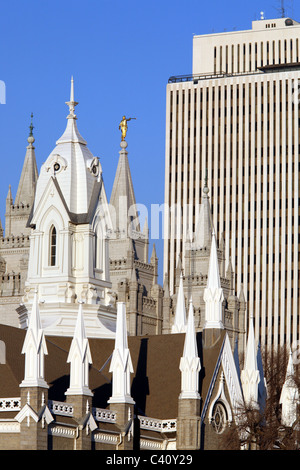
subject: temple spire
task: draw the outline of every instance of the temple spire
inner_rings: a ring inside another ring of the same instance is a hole
[[[216,238],[213,230],[212,236],[211,247],[207,285],[205,289],[203,298],[205,302],[205,321],[204,328],[208,329],[209,328],[224,329],[223,320],[223,310],[222,305],[224,297],[223,293],[223,289],[221,287],[217,251]]]
[[[16,206],[27,205],[27,204],[32,205],[34,201],[36,184],[37,184],[38,174],[35,153],[35,149],[34,145],[35,139],[33,135],[33,113],[31,113],[31,122],[29,128],[29,135],[27,139],[28,143],[25,156],[24,162],[14,203]]]
[[[128,348],[126,321],[126,308],[124,302],[117,302],[117,318],[116,329],[115,344],[110,367],[110,371],[113,375],[112,382],[112,395],[108,402],[109,403],[123,403],[134,404],[130,391],[130,374],[133,373],[133,367],[130,352]]]
[[[22,354],[25,354],[25,374],[24,379],[20,385],[22,387],[39,387],[48,388],[44,375],[44,356],[48,354],[44,333],[41,324],[37,292],[35,292],[34,299],[30,316],[29,323],[24,342],[22,350]]]
[[[180,275],[179,287],[177,296],[177,300],[175,316],[174,323],[172,327],[172,333],[182,333],[186,331],[186,314],[185,299],[183,285],[183,278],[182,271]]]
[[[124,141],[121,142],[121,149],[119,152],[119,159],[111,194],[110,205],[113,209],[113,227],[115,232],[119,234],[120,238],[126,238],[129,236],[133,239],[132,234],[135,232],[140,232],[140,225],[136,202],[135,194],[128,160],[127,143]]]
[[[294,379],[294,373],[295,375],[293,359],[292,352],[290,349],[289,359],[286,374],[285,381],[282,388],[280,399],[280,403],[282,407],[281,421],[284,426],[292,427],[297,417],[297,409],[299,405],[299,391]]]
[[[196,223],[196,229],[194,239],[194,241],[192,245],[194,249],[200,249],[206,247],[206,248],[210,247],[213,228],[211,217],[211,209],[209,199],[209,189],[207,185],[207,176],[206,176],[204,185],[203,190],[202,203],[201,203],[197,222]]]
[[[189,310],[183,355],[180,360],[181,382],[181,393],[179,397],[181,399],[199,399],[200,397],[198,390],[199,386],[199,372],[201,368],[200,359],[198,356],[198,352],[195,329],[194,322],[194,314],[192,301],[190,298],[189,306]]]
[[[91,354],[88,340],[86,336],[84,322],[82,306],[83,302],[79,301],[79,306],[77,319],[74,334],[68,356],[67,362],[71,364],[70,371],[70,386],[65,395],[93,395],[89,388],[89,366],[92,362]]]
[[[252,404],[255,408],[259,408],[259,393],[260,372],[258,368],[257,355],[257,350],[255,338],[253,320],[253,316],[251,316],[249,323],[249,329],[244,368],[241,372],[241,380],[245,401],[247,405]]]

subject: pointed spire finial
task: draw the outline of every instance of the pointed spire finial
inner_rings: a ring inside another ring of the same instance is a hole
[[[13,198],[12,199],[11,184],[9,184],[9,187],[7,196],[6,200],[10,202],[12,202]]]
[[[70,97],[70,101],[73,102],[74,102],[74,80],[72,75],[71,80],[71,84]]]
[[[74,80],[72,75],[71,80],[70,97],[70,101],[66,102],[66,103],[69,107],[69,116],[68,114],[67,119],[77,119],[76,115],[75,114],[75,106],[79,103],[74,100]]]

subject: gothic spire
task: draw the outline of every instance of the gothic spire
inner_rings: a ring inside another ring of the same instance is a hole
[[[199,372],[201,368],[200,359],[198,356],[198,352],[195,329],[194,322],[194,314],[192,300],[189,301],[189,311],[185,339],[183,355],[180,360],[181,382],[181,390],[180,399],[187,398],[195,398],[199,399],[200,397],[198,390],[199,386]]]
[[[140,232],[140,224],[136,206],[136,202],[132,179],[128,159],[128,153],[126,149],[127,145],[127,141],[121,141],[121,149],[119,153],[119,159],[114,181],[110,201],[110,205],[114,211],[112,215],[114,230],[119,233],[121,238],[126,238],[130,235],[132,231],[136,231]]]
[[[183,276],[181,271],[179,285],[177,296],[176,310],[175,314],[174,323],[172,327],[172,333],[181,333],[186,331],[186,314],[185,299],[183,285]]]
[[[245,402],[248,404],[252,404],[254,407],[259,408],[259,404],[258,402],[259,398],[258,394],[259,390],[260,372],[258,368],[257,355],[257,350],[255,338],[253,320],[253,316],[251,316],[249,323],[249,328],[244,368],[241,372],[241,380],[244,396]]]
[[[22,204],[25,205],[29,204],[30,206],[33,204],[35,195],[35,190],[38,177],[38,173],[35,154],[35,149],[34,145],[35,139],[33,135],[33,129],[34,127],[32,121],[33,117],[33,113],[31,113],[31,122],[29,128],[30,130],[28,138],[27,137],[28,144],[26,152],[22,172],[20,178],[16,196],[14,204],[18,206]]]
[[[74,334],[68,356],[67,362],[71,364],[70,369],[70,385],[65,395],[93,395],[89,388],[89,382],[88,378],[89,374],[89,364],[92,364],[92,359],[88,340],[86,336],[83,315],[82,301],[79,301],[79,306],[77,319]]]
[[[130,352],[128,348],[126,321],[126,308],[124,302],[117,302],[117,319],[116,328],[115,345],[110,366],[110,371],[113,375],[112,382],[112,395],[108,402],[109,403],[125,403],[134,404],[130,391],[130,374],[133,373],[133,367]]]
[[[211,243],[211,238],[213,227],[211,217],[211,211],[209,199],[209,189],[207,185],[207,180],[206,178],[205,183],[203,190],[202,203],[201,203],[197,222],[196,223],[196,228],[193,246],[194,249],[200,249],[205,247],[209,247]]]
[[[29,323],[24,342],[22,350],[22,354],[25,354],[25,374],[24,379],[20,385],[22,387],[39,387],[49,388],[45,381],[44,370],[44,356],[48,354],[44,333],[41,324],[37,292],[35,292],[34,299],[30,316]]]
[[[297,417],[297,408],[299,405],[299,392],[294,379],[294,366],[292,352],[290,349],[288,365],[286,372],[285,381],[282,388],[280,399],[280,403],[282,406],[281,423],[285,426],[291,427],[294,423]]]
[[[222,329],[224,328],[223,321],[223,310],[222,305],[224,297],[223,294],[223,290],[221,287],[217,250],[216,239],[214,230],[212,234],[211,247],[207,285],[207,286],[204,290],[204,294],[203,298],[205,302],[205,320],[204,329],[213,328]]]

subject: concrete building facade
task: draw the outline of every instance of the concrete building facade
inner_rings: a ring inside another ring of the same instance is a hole
[[[202,191],[207,177],[209,182],[213,224],[219,243],[224,243],[224,255],[227,268],[232,262],[234,294],[240,295],[242,289],[249,311],[254,313],[255,331],[263,346],[290,344],[299,340],[299,184],[299,117],[298,94],[300,73],[299,58],[299,38],[300,24],[289,18],[253,21],[251,30],[196,36],[193,40],[193,69],[191,75],[170,78],[167,86],[166,119],[165,195],[164,272],[168,275],[171,293],[176,292],[176,263],[179,255],[185,259],[187,240],[195,237]]]

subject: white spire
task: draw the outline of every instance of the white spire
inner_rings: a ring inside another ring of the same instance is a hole
[[[280,399],[280,403],[282,406],[282,415],[281,420],[282,424],[286,426],[291,427],[295,421],[297,417],[297,408],[299,404],[299,393],[298,389],[294,380],[294,366],[293,362],[292,351],[290,351],[289,359],[286,374],[285,381],[282,388]]]
[[[212,231],[211,208],[210,209],[209,196],[208,197],[209,189],[205,184],[203,191],[203,196],[199,211],[198,220],[196,224],[196,228],[193,246],[196,249],[200,249],[209,246],[211,241]]]
[[[66,102],[66,103],[69,107],[69,114],[67,118],[70,119],[76,119],[75,110],[75,108],[78,104],[79,103],[74,100],[74,82],[73,77],[72,75],[71,80],[70,97],[70,101]]]
[[[124,302],[117,302],[117,318],[116,329],[115,344],[110,367],[110,371],[113,375],[112,382],[112,396],[107,403],[124,403],[135,404],[130,393],[130,373],[133,373],[133,369],[130,352],[128,348],[126,320],[126,310]]]
[[[92,364],[91,354],[88,340],[86,336],[83,315],[83,311],[82,306],[83,302],[79,300],[79,306],[77,319],[74,334],[68,356],[67,362],[71,364],[70,369],[70,385],[65,394],[68,395],[93,395],[89,387],[89,364]]]
[[[224,299],[223,292],[220,281],[219,268],[217,253],[216,238],[213,230],[212,236],[210,257],[209,266],[207,285],[205,289],[203,298],[205,302],[205,321],[204,328],[206,329],[211,328],[224,329],[223,320],[223,312],[222,303]]]
[[[74,80],[72,75],[71,79],[70,96],[70,101],[65,102],[69,108],[69,113],[67,117],[68,121],[65,131],[61,137],[57,140],[56,144],[67,143],[79,143],[85,146],[87,144],[79,132],[76,123],[77,117],[75,113],[75,107],[79,104],[74,99]]]
[[[253,316],[250,317],[248,339],[247,344],[244,368],[241,372],[241,380],[244,396],[245,401],[247,404],[251,404],[255,407],[259,408],[258,398],[258,394],[260,378],[260,373],[258,368],[257,357],[257,351],[255,339],[253,321]]]
[[[183,355],[180,360],[181,382],[181,393],[179,397],[181,399],[189,398],[195,399],[199,399],[200,397],[198,390],[199,386],[199,372],[201,368],[200,359],[198,356],[198,352],[194,322],[194,314],[192,300],[190,300],[189,306],[189,310],[185,341]]]
[[[36,387],[38,386],[48,388],[44,375],[44,355],[48,354],[44,333],[41,326],[37,292],[35,292],[29,323],[22,350],[22,354],[25,354],[25,374],[24,379],[20,385],[22,387]]]
[[[172,327],[172,333],[182,333],[186,331],[186,312],[185,301],[183,285],[183,276],[181,271],[178,293],[177,298],[176,310],[175,314],[174,323]]]

